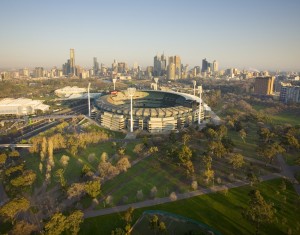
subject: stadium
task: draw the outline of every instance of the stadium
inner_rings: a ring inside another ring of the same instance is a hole
[[[174,131],[190,125],[198,121],[199,109],[199,97],[188,94],[169,91],[147,90],[142,90],[140,91],[136,91],[133,96],[133,129],[147,130],[151,133],[154,133],[168,131]],[[127,91],[121,91],[119,92],[113,92],[110,94],[102,96],[96,101],[96,105],[100,112],[100,121],[102,126],[112,130],[118,130],[129,129],[130,123],[130,98]],[[202,103],[201,120],[209,118],[211,109],[206,104]]]

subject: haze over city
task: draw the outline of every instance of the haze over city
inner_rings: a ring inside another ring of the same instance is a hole
[[[135,61],[143,67],[153,64],[153,57],[164,52],[167,56],[172,55],[180,55],[183,64],[188,64],[192,67],[201,64],[202,59],[218,60],[222,68],[234,67],[241,68],[255,68],[259,70],[290,70],[299,71],[300,37],[300,28],[299,1],[234,1],[157,1],[49,1],[45,2],[29,0],[30,1],[1,1],[0,25],[2,32],[0,39],[0,68],[14,68],[42,66],[48,68],[55,66],[61,67],[69,55],[69,48],[76,48],[76,63],[82,66],[91,67],[93,57],[97,57],[100,62],[110,66],[114,59],[127,62],[131,67]]]

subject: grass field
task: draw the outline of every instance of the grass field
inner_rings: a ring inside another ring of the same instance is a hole
[[[271,118],[274,124],[287,124],[296,125],[300,125],[300,120],[299,116],[295,115],[295,114],[287,112],[282,112],[280,113],[275,115],[271,115]]]
[[[169,195],[172,191],[181,192],[185,192],[189,190],[189,184],[186,184],[186,179],[179,167],[173,165],[162,163],[151,157],[147,158],[132,167],[128,171],[117,176],[113,179],[103,184],[102,189],[102,193],[105,197],[109,195],[113,197],[113,204],[115,205],[132,203],[137,201],[136,195],[138,190],[142,190],[144,195],[143,200],[150,199],[150,191],[155,185],[157,189],[157,197],[164,197]],[[103,208],[103,204],[99,203],[98,208]]]
[[[181,215],[198,221],[206,224],[218,230],[224,234],[240,234],[247,235],[254,234],[254,229],[252,225],[242,217],[241,213],[249,200],[248,194],[252,187],[246,186],[230,190],[227,196],[220,193],[214,193],[209,195],[205,195],[156,206],[139,209],[134,210],[134,219],[133,223],[138,219],[145,210],[162,210]],[[261,226],[261,234],[287,234],[288,228],[292,229],[293,234],[300,234],[300,201],[291,184],[287,184],[287,188],[285,192],[280,191],[279,186],[282,180],[278,179],[261,183],[257,186],[266,201],[274,203],[276,210],[276,220],[273,224]],[[110,234],[113,229],[124,226],[124,223],[121,219],[122,213],[116,213],[114,214],[86,219],[81,227],[81,234]],[[286,202],[283,201],[286,197]]]

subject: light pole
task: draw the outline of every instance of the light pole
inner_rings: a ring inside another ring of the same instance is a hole
[[[112,79],[114,87],[114,92],[115,90],[115,86],[117,79],[113,78],[115,79]]]
[[[89,83],[88,88],[88,105],[89,113],[89,117],[91,117],[91,113],[90,100],[90,87],[91,83]]]
[[[194,92],[194,97],[196,93],[196,82],[197,81],[193,80]]]
[[[154,80],[156,84],[155,90],[157,90],[158,86],[158,82],[159,78],[157,77],[155,77]]]
[[[130,117],[131,121],[130,126],[130,132],[133,132],[133,107],[132,100],[134,95],[136,91],[136,88],[129,88],[127,89],[128,95],[129,95],[131,100],[130,113]]]
[[[201,98],[202,92],[202,85],[200,85],[199,87],[198,85],[199,99],[199,107],[198,122],[199,126],[201,123],[201,111],[202,97]]]

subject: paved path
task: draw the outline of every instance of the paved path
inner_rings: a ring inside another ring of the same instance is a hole
[[[115,213],[126,211],[129,207],[132,207],[136,209],[151,206],[167,203],[172,201],[169,197],[166,197],[162,198],[158,198],[130,204],[118,206],[110,208],[97,210],[86,210],[84,213],[84,217],[87,218],[110,214]],[[197,196],[211,193],[227,189],[235,188],[247,185],[249,184],[249,182],[241,181],[237,181],[239,182],[230,183],[223,186],[215,186],[211,188],[202,189],[190,192],[179,194],[177,196],[177,200],[180,200],[189,198]],[[282,177],[280,173],[275,173],[261,177],[261,181],[264,181]]]
[[[300,197],[300,187],[299,183],[295,177],[294,178],[295,170],[296,170],[299,168],[297,167],[287,165],[282,155],[280,154],[278,154],[277,157],[278,162],[281,168],[281,172],[284,177],[291,181],[293,185],[295,190]]]

